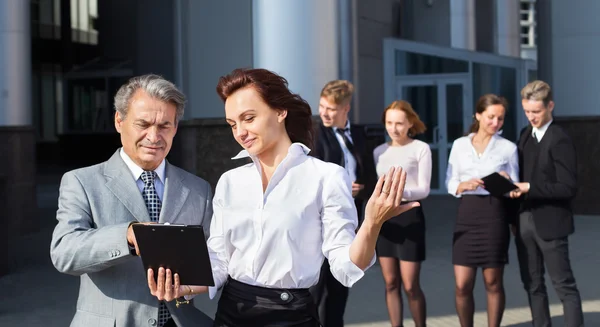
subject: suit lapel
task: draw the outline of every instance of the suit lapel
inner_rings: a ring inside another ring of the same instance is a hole
[[[107,178],[106,186],[128,210],[133,216],[137,220],[141,222],[148,222],[150,219],[147,208],[140,191],[137,186],[132,174],[127,166],[120,156],[118,149],[108,161],[104,173]]]
[[[190,190],[183,182],[183,177],[177,169],[166,161],[165,180],[165,187],[161,212],[159,218],[160,223],[168,222],[172,223],[176,223],[179,217],[178,215],[182,208],[189,194]]]
[[[327,141],[329,156],[325,161],[331,162],[343,166],[345,165],[342,148],[335,134],[332,127],[324,127],[325,133]]]
[[[549,151],[550,144],[553,144],[552,140],[553,134],[553,126],[551,125],[555,124],[552,122],[548,127],[545,132],[543,137],[540,141],[538,145],[539,147],[539,152],[537,152],[544,155],[538,155],[538,160],[536,160],[536,166],[540,166],[540,162],[539,162],[541,158],[547,158],[547,153],[548,155]]]
[[[523,132],[519,141],[519,147],[522,151],[524,148],[524,146],[527,141],[532,135],[532,126],[530,125],[527,127],[526,127],[524,132]]]
[[[537,142],[533,137],[532,132],[533,134],[533,128],[530,124],[527,128],[524,135],[523,135],[519,145],[523,154],[523,156],[528,155],[530,160],[534,160],[533,164],[529,166],[529,170],[528,175],[533,179],[535,176],[538,169],[539,163],[539,158],[540,158],[538,154],[541,152],[543,145],[540,141],[537,145],[537,152],[532,154],[531,152],[527,154],[523,152],[525,149],[525,144],[529,141],[533,142]],[[543,140],[548,136],[546,130]],[[521,167],[524,168],[526,167]]]
[[[354,156],[357,163],[356,175],[358,181],[362,182],[363,169],[364,167],[362,157],[364,151],[363,149],[364,147],[362,135],[362,128],[355,126],[351,126],[351,134],[352,140],[354,147]]]

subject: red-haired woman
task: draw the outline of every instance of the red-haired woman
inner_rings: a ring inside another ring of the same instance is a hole
[[[426,304],[425,297],[420,286],[420,274],[421,264],[425,259],[425,220],[422,208],[419,206],[389,220],[382,227],[377,243],[377,254],[381,267],[386,287],[386,302],[390,319],[392,326],[402,326],[403,316],[402,295],[400,291],[402,284],[406,293],[410,310],[416,327],[426,326]],[[416,135],[423,133],[426,129],[424,124],[408,102],[399,100],[391,103],[383,112],[382,121],[391,140],[375,148],[373,153],[377,172],[379,176],[385,175],[388,169],[393,166],[401,166],[407,173],[406,185],[404,190],[403,201],[421,201],[429,195],[432,165],[432,157],[430,148],[427,143],[414,139]]]

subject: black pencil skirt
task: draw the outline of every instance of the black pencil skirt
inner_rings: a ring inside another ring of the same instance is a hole
[[[249,285],[229,278],[223,289],[215,316],[214,326],[223,327],[287,326],[308,327],[319,327],[317,307],[308,289],[274,289]]]
[[[501,267],[508,263],[508,252],[510,237],[506,203],[505,199],[492,196],[478,195],[464,195],[460,201],[453,239],[453,264],[471,267],[492,268]]]
[[[421,262],[425,260],[426,256],[425,218],[422,207],[420,206],[392,218],[383,224],[376,245],[376,253],[378,257],[392,257],[403,261],[416,262]]]

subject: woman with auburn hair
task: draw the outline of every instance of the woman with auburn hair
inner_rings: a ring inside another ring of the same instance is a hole
[[[425,222],[422,207],[418,206],[392,218],[383,224],[377,243],[377,254],[381,267],[386,287],[386,302],[390,319],[392,326],[402,326],[403,318],[403,307],[400,286],[403,284],[415,326],[420,327],[426,325],[426,304],[425,297],[421,289],[419,280],[421,264],[425,259]],[[382,120],[391,141],[380,145],[374,149],[373,155],[378,176],[384,176],[390,167],[399,166],[403,168],[407,175],[402,203],[421,200],[429,196],[432,165],[432,155],[428,144],[413,138],[418,134],[423,133],[426,129],[419,117],[408,102],[400,100],[391,103],[383,112]]]
[[[215,283],[215,287],[180,285],[176,274],[170,296],[188,296],[208,291],[211,298],[223,287],[215,318],[215,326],[319,326],[316,306],[308,288],[317,284],[323,260],[328,260],[333,276],[348,288],[357,282],[375,261],[375,243],[382,224],[388,219],[412,208],[419,203],[401,204],[406,174],[402,169],[393,167],[380,179],[366,207],[365,218],[361,228],[355,233],[358,221],[350,186],[350,178],[342,167],[308,156],[312,142],[311,110],[307,102],[296,94],[291,93],[284,78],[265,69],[238,69],[218,80],[217,92],[225,104],[225,116],[235,139],[244,149],[235,158],[250,158],[252,162],[224,173],[218,182],[213,200],[213,215],[208,246]],[[171,276],[168,272],[157,284],[149,277],[150,291],[164,298],[165,285],[171,286]]]
[[[453,262],[455,275],[456,307],[461,327],[472,327],[475,311],[473,293],[477,270],[481,267],[487,296],[488,327],[500,327],[505,305],[505,297],[503,285],[503,276],[504,266],[508,263],[509,231],[510,218],[508,198],[492,196],[486,189],[481,178],[496,172],[513,181],[518,182],[519,171],[517,146],[499,135],[505,116],[508,104],[505,99],[493,94],[486,94],[477,100],[475,118],[468,134],[454,141],[449,158],[446,180],[448,192],[460,200],[453,238]]]

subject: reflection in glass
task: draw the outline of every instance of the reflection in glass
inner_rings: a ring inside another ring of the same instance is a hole
[[[396,50],[395,53],[395,76],[406,75],[441,74],[446,73],[467,73],[469,68],[468,61],[457,60],[429,55],[419,54],[411,52]]]
[[[416,137],[417,138],[427,143],[435,143],[438,141],[434,139],[434,130],[438,125],[438,101],[437,86],[410,86],[408,87],[403,87],[400,99],[409,102],[417,113],[427,128],[426,132]]]
[[[463,109],[464,105],[463,100],[463,88],[462,84],[448,84],[446,87],[446,110],[447,114],[446,118],[447,122],[447,141],[450,143],[456,139],[464,135],[466,131],[463,122]]]
[[[514,142],[517,140],[517,132],[516,128],[517,124],[518,108],[516,96],[516,70],[513,68],[501,67],[477,63],[473,62],[473,101],[476,102],[479,97],[488,93],[492,93],[504,97],[508,101],[509,107],[507,111],[503,128],[502,136]]]

